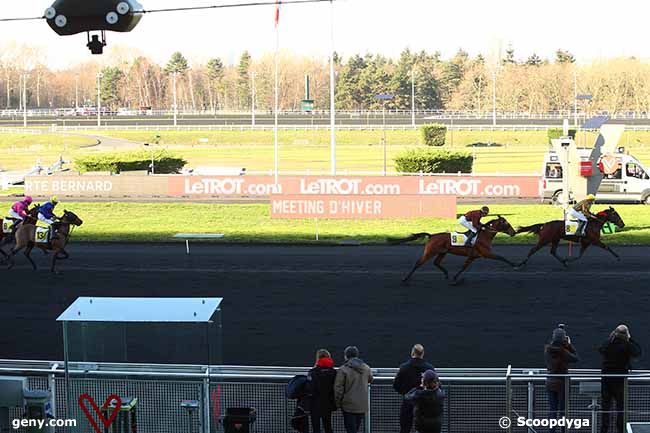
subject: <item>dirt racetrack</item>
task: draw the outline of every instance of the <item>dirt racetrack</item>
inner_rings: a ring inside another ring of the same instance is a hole
[[[543,367],[542,348],[556,323],[565,323],[582,359],[579,368],[600,367],[596,347],[620,321],[628,324],[632,334],[646,350],[650,350],[650,268],[647,247],[618,247],[623,262],[617,263],[604,251],[592,249],[582,261],[566,270],[542,250],[524,270],[514,271],[502,263],[477,261],[461,287],[449,287],[431,263],[418,272],[409,286],[400,286],[400,280],[421,252],[421,246],[369,247],[247,246],[208,244],[192,246],[192,256],[186,256],[183,244],[79,244],[70,246],[71,259],[62,263],[63,275],[53,276],[47,272],[47,260],[40,251],[33,252],[40,269],[34,274],[23,257],[18,255],[16,269],[1,270],[0,313],[0,358],[62,360],[62,331],[54,319],[79,296],[223,296],[224,362],[232,365],[311,365],[313,352],[322,346],[330,349],[340,363],[345,345],[356,344],[367,362],[374,367],[393,367],[405,359],[412,344],[420,341],[427,349],[427,357],[440,367]],[[498,247],[497,251],[511,259],[521,260],[529,247]],[[445,263],[456,271],[462,259],[448,257]],[[159,362],[179,362],[161,352]],[[648,357],[637,363],[636,368],[649,368]]]

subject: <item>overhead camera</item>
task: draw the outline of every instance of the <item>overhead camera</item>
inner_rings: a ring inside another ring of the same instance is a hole
[[[93,55],[99,55],[103,54],[103,48],[107,45],[102,31],[102,38],[100,41],[100,35],[95,35],[89,36],[89,40],[87,46],[90,50]]]

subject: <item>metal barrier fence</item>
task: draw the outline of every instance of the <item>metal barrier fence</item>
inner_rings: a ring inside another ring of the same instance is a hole
[[[255,407],[258,414],[253,432],[286,433],[291,431],[291,418],[296,402],[287,400],[284,395],[285,385],[293,375],[306,373],[307,368],[173,366],[132,364],[71,364],[69,384],[65,379],[61,363],[2,360],[0,364],[0,375],[26,376],[31,389],[50,389],[55,397],[55,417],[59,419],[71,418],[79,420],[76,432],[93,433],[76,403],[77,396],[88,393],[101,405],[109,394],[138,398],[139,404],[137,409],[138,431],[144,433],[210,433],[223,431],[222,419],[228,407]],[[438,369],[446,399],[442,432],[447,433],[464,433],[474,431],[485,433],[547,431],[547,427],[517,426],[517,417],[543,420],[550,417],[545,385],[546,370],[509,369]],[[396,369],[374,369],[375,381],[369,388],[370,411],[364,421],[364,432],[392,433],[399,430],[399,410],[402,398],[391,387]],[[596,370],[572,370],[567,378],[566,417],[589,420],[588,432],[600,421],[601,410],[591,405],[600,401],[599,393],[591,394],[582,392],[581,383],[599,383],[601,376]],[[650,371],[637,371],[619,380],[625,381],[625,420],[630,421],[650,421]],[[179,404],[184,400],[200,401],[200,409],[196,412],[189,412]],[[344,432],[341,412],[336,411],[333,416],[334,432]],[[504,429],[498,423],[506,415],[514,422],[511,427]],[[21,411],[15,410],[9,415],[16,419],[21,418]],[[68,432],[61,428],[57,432]]]

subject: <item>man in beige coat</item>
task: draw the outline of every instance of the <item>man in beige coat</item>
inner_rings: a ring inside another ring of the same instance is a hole
[[[345,428],[347,433],[358,433],[363,419],[368,410],[368,385],[372,382],[373,378],[370,367],[359,358],[359,351],[355,346],[350,346],[345,349],[344,355],[346,363],[339,368],[334,385],[335,399],[338,408],[342,408]]]

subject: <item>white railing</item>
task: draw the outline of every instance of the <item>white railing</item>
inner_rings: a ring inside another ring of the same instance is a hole
[[[416,117],[430,117],[444,119],[478,119],[485,120],[492,119],[493,115],[492,111],[434,110],[415,110]],[[546,112],[496,112],[497,120],[510,119],[539,119],[560,120],[566,118],[573,119],[575,114],[571,109]],[[28,117],[75,117],[96,116],[96,109],[91,107],[76,110],[72,108],[50,109],[39,109],[31,108],[27,110]],[[102,114],[120,117],[160,116],[167,117],[173,116],[173,110],[167,109],[144,110],[136,109],[121,109],[116,111],[108,110],[102,110]],[[645,120],[650,119],[650,112],[641,112],[627,111],[611,113],[604,111],[593,111],[587,113],[580,111],[576,114],[582,119],[598,115],[606,115],[619,120]],[[180,116],[202,116],[206,117],[225,116],[251,116],[251,110],[203,110],[181,109],[176,112]],[[384,114],[381,110],[364,110],[337,110],[337,116],[360,117],[369,116],[380,117]],[[297,110],[283,110],[278,113],[283,116],[315,117],[320,116],[325,117],[329,116],[329,110],[315,110],[311,112],[304,112]],[[387,116],[397,116],[410,117],[413,112],[409,109],[393,109],[385,111]],[[0,110],[0,117],[22,117],[24,114],[23,110],[13,109]],[[271,110],[256,110],[256,114],[262,116],[274,114]]]
[[[122,131],[238,131],[273,131],[274,125],[180,125],[176,126],[170,125],[110,125],[98,127],[94,126],[68,125],[64,126],[53,125],[48,129],[52,132],[89,131],[109,131],[113,130]],[[447,130],[460,131],[492,132],[497,131],[545,131],[551,128],[558,128],[558,125],[499,125],[495,126],[489,125],[447,125]],[[340,131],[409,131],[418,130],[420,126],[404,125],[396,125],[337,125],[336,129]],[[279,125],[278,129],[282,131],[329,131],[329,125]],[[626,130],[637,131],[650,131],[650,124],[648,125],[626,125]]]

